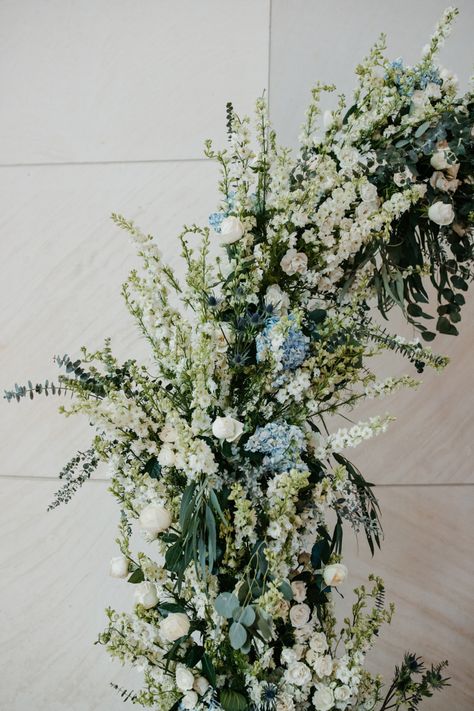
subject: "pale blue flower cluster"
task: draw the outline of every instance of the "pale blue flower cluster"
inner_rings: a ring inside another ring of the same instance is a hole
[[[258,427],[246,443],[245,448],[247,451],[263,453],[265,456],[262,463],[264,467],[276,471],[284,471],[292,467],[298,468],[301,462],[301,453],[304,449],[305,445],[305,440],[304,435],[300,428],[294,425],[290,425],[285,422],[272,422],[262,427]]]
[[[406,73],[402,57],[391,62],[390,66],[395,71],[394,82],[398,90],[401,95],[411,96],[416,89],[424,89],[431,83],[442,85],[442,80],[440,76],[439,71],[436,67],[431,67],[418,74],[412,73]]]
[[[221,226],[222,222],[229,214],[233,209],[235,202],[235,191],[230,191],[225,201],[227,204],[227,208],[225,211],[212,213],[209,216],[208,220],[209,224],[215,232],[219,234],[221,230]]]
[[[274,354],[281,363],[283,370],[294,370],[304,362],[308,354],[309,350],[310,339],[301,330],[296,324],[292,324],[289,328],[281,345],[280,345],[278,354]],[[256,358],[258,363],[264,360],[267,350],[272,351],[272,332],[274,328],[280,321],[279,317],[275,316],[268,318],[264,329],[256,338]]]

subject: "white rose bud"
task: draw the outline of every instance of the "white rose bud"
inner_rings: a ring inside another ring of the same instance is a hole
[[[181,704],[183,708],[189,710],[194,709],[198,702],[198,696],[196,692],[192,690],[190,690],[183,696],[181,700]]]
[[[223,219],[220,228],[220,235],[221,243],[225,245],[231,244],[239,240],[244,235],[244,227],[241,221],[236,216],[231,216]]]
[[[324,581],[327,586],[335,587],[340,584],[344,582],[348,574],[348,569],[344,564],[338,563],[328,565],[324,568],[323,575]]]
[[[157,605],[158,601],[156,586],[153,582],[145,581],[140,583],[135,586],[134,596],[136,604],[140,604],[147,609],[153,608]]]
[[[215,437],[220,440],[224,440],[228,442],[233,442],[242,434],[244,426],[243,423],[229,416],[221,417],[217,416],[212,425],[212,432]]]
[[[184,665],[178,664],[176,668],[175,675],[176,684],[177,688],[181,691],[187,691],[192,689],[194,684],[194,676],[192,672]]]
[[[280,262],[280,265],[283,271],[290,276],[297,274],[304,274],[307,270],[308,259],[306,253],[298,252],[294,248],[290,248],[283,257]]]
[[[306,598],[306,589],[307,591],[306,584],[302,581],[292,581],[291,586],[294,600],[298,603],[303,603]]]
[[[183,636],[188,634],[190,626],[190,621],[188,617],[185,613],[170,613],[160,624],[160,632],[162,636],[166,641],[173,642]]]
[[[175,454],[173,450],[170,446],[165,444],[161,449],[158,455],[158,461],[160,465],[166,467],[170,467],[174,465],[176,460]]]
[[[428,214],[429,219],[441,226],[450,225],[453,221],[455,216],[453,208],[451,204],[439,201],[434,203],[429,207]]]
[[[116,578],[123,578],[127,577],[129,570],[129,563],[128,559],[124,556],[118,556],[111,559],[109,567],[109,576]]]
[[[332,689],[326,686],[320,686],[314,694],[312,698],[313,704],[316,711],[329,711],[333,708],[334,702],[334,697]]]
[[[307,624],[309,620],[311,615],[311,609],[307,604],[303,603],[292,606],[290,610],[290,620],[293,626],[297,628],[300,628]]]
[[[141,513],[139,518],[139,522],[142,529],[155,536],[159,533],[168,529],[171,524],[172,520],[170,513],[163,507],[157,504],[151,503],[144,508]]]
[[[203,676],[198,676],[194,681],[193,688],[200,696],[204,695],[209,687],[209,681]]]
[[[446,150],[437,150],[432,156],[430,160],[431,166],[436,170],[443,170],[447,168],[449,164],[446,158]]]

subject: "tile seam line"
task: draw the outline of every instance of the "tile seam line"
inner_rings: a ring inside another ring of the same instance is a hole
[[[374,489],[389,488],[408,488],[447,487],[474,487],[474,482],[455,482],[451,483],[445,482],[431,483],[387,483],[375,485]],[[37,481],[55,481],[60,485],[62,480],[55,476],[41,475],[36,476],[30,475],[22,475],[0,474],[0,479]],[[96,477],[84,483],[106,483],[112,481],[109,479],[101,477]]]
[[[213,161],[207,158],[200,158],[195,157],[191,158],[134,159],[126,160],[114,160],[92,161],[67,161],[37,162],[25,163],[21,162],[15,163],[0,163],[0,168],[24,168],[47,167],[73,167],[77,166],[114,165],[131,165],[150,164],[173,163],[213,163]]]
[[[272,0],[269,0],[269,6],[268,29],[268,43],[267,66],[267,100],[268,116],[270,120],[271,105],[270,107],[271,98],[270,94],[271,78],[271,53],[272,25]]]

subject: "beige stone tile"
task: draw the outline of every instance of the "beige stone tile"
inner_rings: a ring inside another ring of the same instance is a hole
[[[267,85],[269,0],[242,0],[238,3],[222,0],[168,2],[164,0],[143,0],[138,4],[132,0],[97,0],[91,4],[50,0],[34,3],[23,0],[5,0],[0,7],[0,89],[4,105],[0,117],[0,151],[2,163],[71,162],[176,158],[201,158],[204,138],[224,139],[225,133],[225,103],[232,100],[241,112],[248,112]]]
[[[387,34],[389,56],[395,58],[402,56],[409,65],[418,61],[421,49],[427,42],[437,21],[449,4],[443,0],[402,0],[390,2],[334,0],[328,3],[323,0],[273,0],[272,7],[270,100],[272,119],[283,144],[295,146],[310,94],[310,88],[318,81],[337,86],[333,99],[323,99],[322,108],[333,108],[339,93],[345,93],[349,102],[355,83],[355,67],[368,53],[382,31]],[[458,74],[463,91],[467,90],[472,63],[471,52],[471,36],[474,19],[474,5],[471,0],[461,0],[454,4],[460,9],[461,15],[440,56],[440,62]]]
[[[20,479],[12,480],[1,479],[2,518],[0,524],[0,594],[2,602],[0,609],[0,622],[2,642],[0,646],[0,664],[2,671],[2,708],[12,711],[100,711],[117,711],[124,708],[123,703],[108,683],[112,681],[129,687],[139,683],[139,676],[110,661],[104,650],[94,643],[98,633],[105,627],[104,609],[109,605],[122,609],[131,609],[131,585],[108,577],[108,561],[116,552],[114,529],[119,517],[119,510],[102,482],[89,483],[69,505],[47,514],[45,510],[54,489],[52,482]]]
[[[2,259],[0,266],[0,356],[1,388],[10,388],[14,382],[37,381],[58,376],[52,361],[53,354],[77,354],[82,344],[94,349],[101,346],[105,337],[110,336],[120,357],[148,353],[145,344],[122,302],[120,288],[130,269],[137,264],[134,249],[125,233],[117,228],[108,217],[113,210],[121,212],[154,234],[165,258],[179,271],[182,267],[177,236],[183,224],[206,224],[209,213],[215,210],[217,202],[217,169],[212,163],[162,163],[153,165],[66,166],[2,169],[0,233]],[[55,475],[67,458],[88,445],[91,433],[86,421],[66,419],[56,413],[58,399],[40,397],[33,402],[9,403],[0,399],[0,440],[2,444],[1,475]]]
[[[474,489],[470,486],[449,487],[445,486],[411,487],[382,487],[378,492],[382,508],[385,537],[382,548],[372,560],[362,533],[357,544],[350,531],[346,530],[345,553],[350,573],[344,592],[345,598],[342,608],[347,608],[351,601],[350,588],[364,582],[371,571],[385,579],[388,601],[394,601],[397,609],[391,625],[385,628],[369,658],[371,670],[391,677],[394,665],[399,662],[405,651],[413,651],[423,656],[428,663],[448,659],[452,687],[426,702],[426,708],[432,711],[444,711],[448,708],[458,711],[470,711],[474,695],[474,686],[472,676],[472,661],[474,653],[474,631],[472,617],[474,602],[474,588],[472,572],[472,549],[474,542]]]

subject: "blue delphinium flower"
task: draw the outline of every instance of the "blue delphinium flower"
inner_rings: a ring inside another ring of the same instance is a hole
[[[308,355],[310,340],[301,330],[296,323],[292,323],[286,331],[283,341],[279,345],[277,354],[274,351],[274,356],[281,364],[283,370],[294,370],[302,364]],[[276,316],[272,316],[266,320],[266,324],[264,330],[256,338],[256,356],[257,362],[263,361],[268,350],[272,353],[272,331],[280,322],[280,318]],[[294,322],[294,318],[290,315],[289,320]]]
[[[301,462],[300,455],[304,448],[305,444],[304,435],[300,428],[294,425],[290,425],[285,422],[272,422],[262,427],[258,427],[245,445],[245,450],[265,454],[265,456],[262,463],[264,467],[278,471],[283,471],[292,467],[298,468]]]

